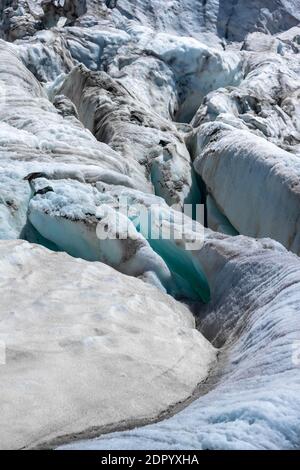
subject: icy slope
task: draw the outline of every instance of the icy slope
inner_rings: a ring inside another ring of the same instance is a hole
[[[299,349],[300,321],[299,315],[300,289],[300,262],[296,256],[288,253],[279,245],[268,240],[256,242],[244,237],[237,237],[233,246],[231,239],[212,234],[207,236],[207,242],[198,255],[204,264],[212,287],[213,300],[200,315],[198,320],[200,329],[219,347],[219,364],[207,383],[208,392],[175,416],[160,423],[126,432],[113,434],[94,440],[81,442],[64,447],[68,449],[285,449],[299,448],[300,424],[300,388]]]
[[[83,445],[104,447],[237,448],[299,448],[299,258],[285,249],[299,254],[300,60],[300,2],[293,0],[47,0],[3,0],[0,6],[0,233],[2,251],[0,329],[8,345],[8,361],[0,370],[7,388],[0,402],[11,428],[0,435],[0,446],[32,446],[69,433],[99,436],[111,424],[146,424],[174,412],[198,396],[195,403],[163,423]],[[50,373],[48,378],[36,355],[36,344],[42,351]],[[23,371],[26,389],[13,385]],[[25,389],[28,399],[26,415],[20,398]],[[191,212],[182,216],[183,203],[192,202]],[[192,220],[198,204],[203,203],[198,222]],[[125,306],[129,313],[125,325],[119,322]],[[144,295],[138,306],[131,303],[135,295]],[[211,344],[194,328],[191,312],[196,316],[198,329]],[[18,406],[14,408],[8,398],[15,394]],[[97,317],[99,309],[105,308],[105,319]],[[218,362],[211,364],[216,352],[219,347]],[[153,380],[148,388],[146,369]],[[198,380],[202,384],[190,398]],[[53,340],[56,352],[48,354]],[[102,322],[100,336],[95,322]],[[110,347],[103,342],[103,328]],[[180,359],[174,371],[174,357]],[[216,231],[204,230],[203,224]]]
[[[215,35],[233,41],[242,41],[247,33],[257,30],[273,34],[299,24],[300,16],[296,0],[254,0],[250,2],[246,0],[167,0],[163,3],[159,0],[108,0],[107,4],[112,10],[112,16],[119,25],[123,26],[127,20],[131,20],[156,29],[186,36],[205,37],[208,42]],[[96,2],[86,0],[92,11],[96,11],[93,7]]]
[[[0,445],[1,449],[29,447],[52,441],[56,442],[70,434],[101,432],[101,428],[154,418],[171,405],[185,399],[206,376],[215,358],[215,350],[195,328],[193,316],[188,309],[168,296],[140,281],[120,274],[103,264],[85,262],[61,253],[54,253],[38,246],[19,241],[0,241],[0,285],[2,300],[0,322],[0,342],[6,345],[6,365],[1,364],[1,418]]]
[[[207,187],[207,191],[212,194],[219,208],[227,217],[238,232],[254,237],[261,238],[270,235],[295,253],[300,254],[300,221],[299,217],[300,197],[300,158],[279,148],[273,144],[244,130],[240,130],[220,122],[201,125],[198,132],[197,155],[194,163],[196,170],[202,177]]]
[[[299,72],[300,68],[298,40],[299,27],[291,30],[276,37],[268,36],[261,33],[254,33],[248,36],[242,47],[243,67],[245,75],[237,86],[222,87],[207,94],[192,121],[193,128],[192,149],[195,168],[205,183],[208,194],[208,221],[211,228],[233,234],[231,227],[241,234],[257,237],[269,236],[279,241],[289,249],[299,254],[299,160],[300,124],[299,91],[300,87]],[[219,221],[215,221],[217,212]],[[225,218],[226,223],[221,222]]]
[[[74,68],[58,91],[73,101],[77,108],[81,122],[92,132],[99,141],[104,142],[121,154],[129,167],[134,179],[141,182],[140,186],[145,188],[148,184],[150,191],[152,185],[156,194],[164,198],[168,204],[177,204],[182,205],[199,199],[200,195],[193,181],[190,157],[181,134],[177,131],[176,126],[152,111],[149,107],[139,104],[136,96],[104,73],[92,73],[81,66]]]
[[[181,292],[181,287],[174,287],[169,270],[141,236],[136,240],[124,244],[119,257],[111,259],[107,250],[120,250],[118,241],[113,241],[109,244],[99,242],[96,231],[98,221],[96,211],[104,201],[101,188],[97,189],[97,182],[136,188],[163,195],[168,203],[194,202],[200,199],[201,195],[196,185],[189,154],[180,131],[171,123],[148,110],[135,104],[132,96],[105,74],[92,76],[85,70],[82,81],[91,80],[86,92],[87,99],[97,104],[96,85],[101,89],[104,103],[100,110],[96,107],[94,116],[91,111],[92,104],[78,105],[78,111],[83,122],[100,138],[103,132],[112,147],[116,147],[117,152],[93,137],[92,133],[78,121],[76,108],[66,97],[59,95],[54,100],[54,105],[49,102],[43,89],[21,62],[11,47],[2,41],[1,46],[3,61],[0,70],[0,78],[5,86],[7,97],[0,110],[3,129],[0,166],[3,183],[1,189],[5,198],[2,210],[3,224],[1,233],[2,239],[21,237],[33,242],[39,242],[50,248],[65,250],[72,255],[89,260],[102,260],[126,273],[146,278],[158,285],[164,286],[168,292]],[[37,190],[43,190],[42,199],[51,198],[44,208],[34,202]],[[81,72],[76,67],[70,77],[77,75],[79,83],[74,79],[73,86],[80,96],[80,84]],[[33,190],[33,182],[40,177],[50,181]],[[113,91],[112,97],[117,96],[115,105],[105,88]],[[57,184],[60,188],[57,196],[53,180],[62,182]],[[92,123],[85,122],[84,109]],[[139,120],[145,120],[144,129]],[[136,152],[132,151],[136,142]],[[161,204],[159,199],[153,203]]]
[[[44,172],[57,179],[58,175],[88,182],[100,180],[110,183],[115,182],[127,186],[136,186],[129,173],[126,163],[121,161],[119,155],[106,145],[98,142],[88,130],[83,127],[76,117],[76,111],[73,104],[65,98],[56,98],[54,107],[49,101],[45,92],[35,78],[23,65],[9,45],[2,41],[0,45],[1,60],[0,67],[0,75],[1,87],[5,93],[0,106],[0,190],[1,194],[0,215],[2,222],[0,232],[2,238],[15,238],[20,236],[26,223],[26,211],[30,195],[29,184],[22,179],[32,172]]]
[[[208,94],[203,101],[193,120],[194,128],[203,123],[215,120],[229,122],[233,122],[235,126],[248,129],[252,132],[270,141],[291,152],[296,151],[300,138],[300,112],[298,106],[300,60],[296,37],[284,44],[277,39],[261,34],[252,34],[244,44],[248,52],[243,52],[245,76],[238,86],[219,89]],[[262,50],[254,51],[259,45]]]

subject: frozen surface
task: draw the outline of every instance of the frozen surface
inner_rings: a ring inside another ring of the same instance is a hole
[[[198,255],[206,265],[213,292],[213,301],[199,317],[200,328],[219,347],[219,363],[208,381],[208,393],[200,398],[172,418],[150,426],[105,436],[100,439],[79,442],[62,448],[68,449],[258,449],[299,448],[300,424],[299,412],[300,400],[299,340],[300,334],[299,301],[300,265],[298,257],[287,253],[281,246],[267,240],[256,242],[239,236],[232,245],[231,239],[211,234],[207,238],[207,243]]]
[[[121,154],[135,180],[140,182],[140,186],[146,188],[164,198],[168,204],[183,204],[199,199],[199,194],[193,183],[190,156],[182,137],[181,133],[177,131],[176,126],[152,111],[148,106],[139,104],[138,99],[122,85],[111,79],[106,73],[92,73],[81,66],[74,69],[58,91],[67,96],[76,104],[80,118],[86,127],[91,130],[99,141],[104,142]]]
[[[142,281],[118,273],[111,268],[100,263],[90,263],[22,241],[0,241],[0,285],[2,300],[0,322],[1,326],[0,341],[6,348],[6,364],[1,365],[1,425],[0,440],[2,449],[9,448],[32,447],[81,432],[93,433],[109,425],[154,418],[171,405],[188,397],[199,382],[205,378],[215,358],[215,350],[195,328],[193,316],[186,307]]]
[[[174,416],[152,426],[77,445],[81,447],[110,448],[295,448],[300,446],[299,333],[300,159],[300,12],[298,0],[66,0],[2,0],[0,7],[0,290],[0,340],[8,343],[6,367],[0,367],[4,385],[0,399],[2,417],[9,426],[1,426],[0,447],[28,447],[47,443],[52,447],[71,440],[65,435],[98,436],[105,431],[145,424],[166,416],[175,402],[197,399],[185,409],[173,408]],[[181,233],[181,239],[152,236],[133,207],[137,204],[158,216],[151,228]],[[191,217],[201,201],[203,218],[195,222]],[[116,219],[120,223],[114,240],[98,236],[115,232]],[[189,215],[181,215],[185,202],[194,206]],[[127,198],[125,215],[121,210],[121,197]],[[198,382],[204,382],[194,395],[190,396]],[[191,312],[196,316],[196,331]]]
[[[198,131],[197,156],[194,163],[196,171],[200,173],[207,186],[208,190],[213,196],[221,210],[238,232],[254,237],[260,238],[270,235],[295,253],[300,254],[300,229],[299,225],[300,189],[300,157],[283,150],[262,138],[251,134],[248,130],[238,129],[220,122],[215,122],[202,125]]]

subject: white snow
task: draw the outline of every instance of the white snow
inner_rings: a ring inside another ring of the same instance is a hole
[[[105,73],[92,73],[82,66],[73,69],[70,75],[66,77],[59,91],[67,96],[76,104],[80,118],[86,127],[92,131],[98,140],[106,143],[122,155],[122,159],[126,161],[134,180],[138,181],[141,189],[154,192],[159,196],[164,197],[169,205],[177,203],[182,205],[191,199],[199,197],[192,178],[190,157],[180,132],[176,129],[175,125],[155,113],[147,105],[139,104],[136,97],[122,86],[119,82],[112,79]]]
[[[124,432],[107,435],[102,438],[74,443],[60,448],[65,449],[135,449],[232,449],[294,449],[299,447],[300,423],[299,413],[300,405],[300,378],[299,355],[300,324],[299,309],[300,262],[296,256],[288,253],[279,245],[269,240],[258,242],[242,237],[228,238],[212,234],[207,236],[207,243],[198,255],[205,266],[212,288],[213,300],[200,315],[200,328],[214,344],[220,346],[218,364],[207,383],[208,391],[185,409],[171,418],[152,425]]]
[[[0,314],[1,329],[0,342],[6,346],[6,363],[0,366],[1,382],[1,415],[0,448],[32,447],[52,441],[57,442],[80,432],[96,432],[108,425],[154,418],[171,405],[188,398],[198,383],[205,379],[209,369],[215,358],[215,350],[194,327],[194,319],[188,309],[165,294],[139,280],[125,276],[100,263],[89,263],[61,253],[53,253],[42,247],[22,241],[0,241],[0,286],[2,300]]]
[[[152,40],[148,42],[145,48],[148,53],[164,61],[174,71],[176,78],[180,96],[179,107],[176,117],[177,121],[188,122],[191,120],[201,103],[205,95],[211,91],[220,87],[238,84],[241,80],[243,75],[242,62],[238,54],[232,51],[224,52],[209,47],[190,37],[181,37],[172,36],[162,33],[158,33]]]
[[[300,253],[300,237],[299,215],[300,193],[299,189],[300,167],[300,158],[283,150],[262,138],[254,135],[248,131],[236,129],[231,126],[217,122],[202,125],[198,131],[197,156],[194,164],[196,169],[206,183],[208,190],[213,196],[218,206],[238,232],[247,235],[260,238],[270,236],[298,254]]]
[[[0,7],[0,289],[0,345],[8,362],[1,366],[1,413],[0,448],[51,446],[72,442],[68,448],[271,449],[294,449],[300,446],[300,326],[299,317],[300,191],[300,12],[297,0],[46,0],[2,0]],[[205,204],[206,217],[196,222],[182,213],[183,203]],[[148,424],[170,415],[170,405],[175,415],[171,418],[149,426],[98,438],[104,432]],[[78,436],[99,439],[72,443]],[[120,198],[127,198],[125,215],[122,211]],[[116,221],[120,222],[114,239],[101,236],[115,234]],[[214,232],[203,228],[204,219]],[[151,232],[147,226],[151,207]]]

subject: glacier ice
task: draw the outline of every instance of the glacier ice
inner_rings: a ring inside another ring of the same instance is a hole
[[[197,142],[197,156],[194,163],[196,169],[201,175],[207,187],[223,213],[239,233],[259,238],[269,236],[281,242],[284,246],[298,254],[300,253],[299,222],[299,214],[300,194],[299,190],[300,160],[298,156],[283,150],[259,136],[255,136],[247,130],[235,128],[227,124],[219,122],[202,124],[199,130]]]
[[[113,186],[103,183],[98,183],[94,186],[74,180],[55,180],[47,179],[41,174],[31,174],[29,178],[32,191],[32,195],[28,205],[28,219],[29,225],[24,228],[23,235],[28,241],[35,242],[36,232],[32,232],[32,227],[47,241],[46,246],[50,243],[73,256],[92,261],[101,261],[126,274],[144,278],[150,275],[161,288],[176,297],[183,297],[207,302],[210,297],[210,290],[200,263],[196,262],[190,251],[185,249],[185,244],[192,243],[192,239],[198,239],[198,243],[202,242],[202,227],[196,228],[187,217],[183,218],[182,213],[171,209],[163,200],[153,195],[146,196],[138,191],[120,186]],[[170,240],[165,239],[163,224],[165,229],[170,228]],[[174,225],[178,233],[177,240],[171,230]],[[125,204],[125,214],[123,214],[123,200]],[[144,217],[150,218],[144,225]]]
[[[146,188],[165,199],[168,204],[182,204],[199,198],[192,176],[190,157],[183,138],[174,125],[140,104],[135,96],[126,90],[124,86],[113,80],[106,73],[92,73],[80,66],[73,69],[58,91],[67,96],[76,104],[81,122],[92,132],[99,141],[104,142],[121,154],[129,167],[134,179],[140,183],[140,187]]]
[[[7,425],[0,431],[0,447],[53,447],[70,442],[67,448],[272,449],[294,449],[300,446],[299,291],[299,266],[300,48],[300,9],[296,0],[58,0],[2,0],[0,7],[0,346],[6,344],[7,364],[0,364],[1,389],[0,402]],[[142,427],[101,437],[101,433],[136,427]],[[97,439],[74,443],[78,436]],[[193,207],[188,214],[184,211],[186,202]],[[201,218],[194,219],[201,202]]]
[[[66,449],[212,449],[290,449],[299,447],[299,433],[300,381],[299,364],[293,358],[293,348],[299,341],[300,328],[299,315],[299,259],[294,255],[288,253],[278,244],[269,240],[254,241],[244,237],[236,237],[234,245],[227,236],[210,233],[203,248],[198,254],[205,266],[212,288],[212,302],[200,314],[198,321],[201,330],[218,348],[218,363],[207,384],[207,392],[173,417],[155,424],[120,433],[110,434],[102,438],[74,443],[61,448]]]
[[[14,240],[0,242],[1,290],[4,299],[1,306],[1,344],[5,343],[7,364],[1,366],[1,390],[0,397],[2,408],[0,442],[1,449],[36,447],[40,444],[59,442],[60,438],[94,428],[94,433],[108,425],[116,426],[123,421],[151,419],[173,404],[185,398],[206,375],[215,359],[215,350],[195,328],[193,316],[186,307],[142,281],[123,275],[100,263],[89,263],[62,253],[56,253],[34,244]]]
[[[297,99],[299,92],[299,68],[298,49],[289,49],[284,55],[278,53],[280,40],[273,51],[272,45],[267,44],[266,49],[253,54],[252,50],[256,48],[257,43],[261,44],[261,36],[270,38],[262,34],[249,40],[247,47],[250,51],[243,52],[244,61],[243,66],[245,76],[238,86],[222,87],[208,94],[193,119],[193,126],[198,126],[205,122],[220,121],[224,118],[234,120],[236,126],[247,129],[289,151],[296,152],[299,141],[300,118],[297,103]]]

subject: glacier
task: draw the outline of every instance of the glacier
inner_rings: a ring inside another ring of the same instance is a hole
[[[7,366],[1,366],[1,395],[2,411],[1,422],[5,423],[0,434],[1,449],[10,448],[35,448],[47,442],[53,446],[65,438],[88,428],[96,433],[113,423],[132,421],[141,422],[154,418],[168,407],[182,400],[204,379],[215,360],[216,350],[195,328],[195,320],[188,308],[141,280],[120,274],[102,263],[91,263],[20,240],[0,241],[1,271],[0,283],[4,301],[1,308],[8,313],[1,320],[0,340],[6,344]],[[82,307],[83,303],[89,306],[85,311]],[[115,371],[111,377],[111,366]],[[31,292],[30,298],[25,294]]]
[[[299,444],[299,428],[300,384],[299,363],[292,361],[293,343],[299,339],[299,260],[295,255],[289,254],[277,243],[266,240],[258,242],[239,236],[233,248],[229,237],[209,234],[205,245],[198,255],[206,260],[209,278],[213,287],[212,303],[201,314],[197,321],[200,329],[219,349],[218,364],[206,384],[206,393],[173,417],[156,424],[121,433],[110,434],[99,439],[80,442],[61,447],[63,449],[224,449],[260,449],[297,448]]]
[[[300,449],[300,163],[300,9],[297,0],[70,0],[2,0],[0,7],[0,304],[1,449]]]

